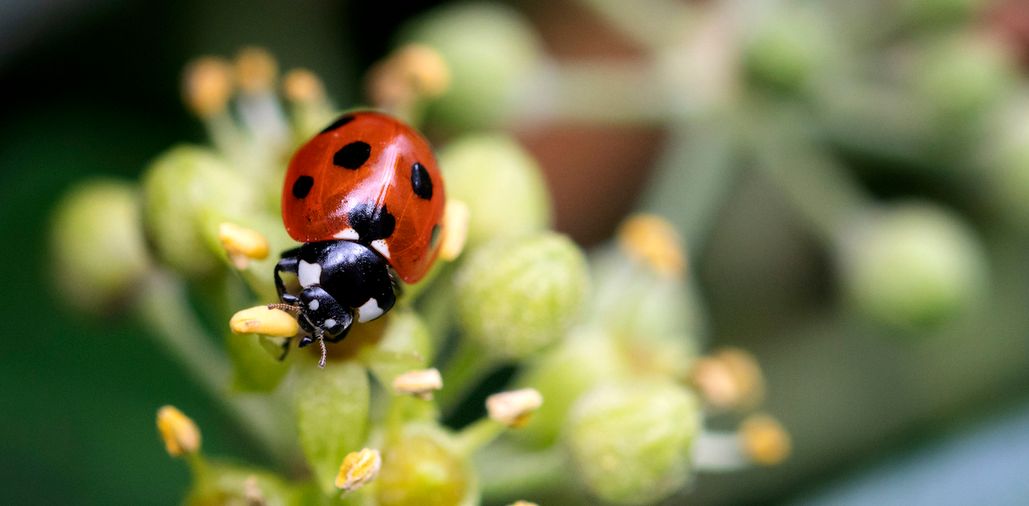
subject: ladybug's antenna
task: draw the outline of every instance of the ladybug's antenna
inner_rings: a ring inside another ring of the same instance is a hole
[[[326,345],[324,339],[324,333],[319,329],[316,336],[320,347],[321,353],[321,357],[319,361],[319,368],[324,368],[326,364],[327,354],[327,350]]]
[[[281,303],[272,303],[266,305],[268,309],[277,309],[285,311],[295,315],[297,313],[300,311],[300,307],[298,305]]]

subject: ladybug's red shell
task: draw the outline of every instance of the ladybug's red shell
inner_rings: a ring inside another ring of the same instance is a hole
[[[401,278],[408,283],[416,282],[424,276],[437,254],[445,200],[442,178],[429,143],[409,126],[385,114],[374,112],[358,112],[344,115],[301,147],[293,156],[287,172],[282,197],[283,220],[290,237],[302,243],[345,239],[369,245],[383,255]]]

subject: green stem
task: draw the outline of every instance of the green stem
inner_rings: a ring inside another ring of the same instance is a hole
[[[466,456],[470,456],[480,449],[491,443],[508,428],[499,422],[487,418],[483,418],[469,425],[460,431],[456,438],[455,446],[460,453]]]
[[[688,23],[692,10],[685,3],[669,0],[638,0],[630,2],[623,0],[580,0],[580,3],[601,17],[613,27],[647,49],[658,49],[665,46],[684,30]]]
[[[443,413],[448,414],[453,412],[459,402],[465,398],[471,390],[497,365],[497,360],[490,357],[480,346],[465,339],[461,339],[458,344],[453,356],[448,360],[442,372],[443,380],[443,389],[436,393],[436,398]]]
[[[668,106],[662,80],[656,71],[656,65],[648,62],[614,63],[603,61],[552,64],[544,68],[535,77],[535,81],[529,89],[537,93],[521,104],[516,113],[518,121],[544,121],[539,119],[583,122],[591,124],[658,124],[668,119],[671,110]]]
[[[237,162],[242,158],[241,154],[242,148],[242,133],[232,117],[227,112],[217,114],[204,120],[209,136],[215,149],[219,151],[229,159]]]
[[[660,214],[674,223],[683,235],[691,259],[696,257],[702,250],[721,208],[732,189],[738,173],[736,159],[733,153],[734,142],[727,119],[720,115],[696,122],[674,125],[670,131],[666,149],[655,168],[655,175],[644,194],[642,208]]]
[[[530,493],[539,494],[559,488],[569,480],[569,470],[563,454],[559,447],[551,447],[543,450],[529,451],[509,443],[504,439],[489,446],[488,451],[480,452],[476,455],[475,466],[479,470],[481,490],[484,502],[490,503],[520,498]]]
[[[285,438],[289,433],[283,429],[278,417],[268,404],[257,399],[245,399],[233,396],[225,389],[231,373],[224,353],[216,347],[197,321],[188,304],[183,286],[176,280],[164,274],[156,274],[149,279],[146,288],[140,292],[137,309],[142,319],[153,331],[155,336],[168,353],[188,370],[191,376],[215,399],[221,402],[227,413],[231,415],[245,432],[254,439],[267,454],[283,462],[292,454],[293,444]]]
[[[756,166],[783,191],[803,217],[822,239],[831,243],[836,241],[841,231],[865,209],[871,206],[871,200],[847,172],[847,171],[815,146],[809,136],[795,127],[802,121],[789,111],[773,111],[754,121],[756,125],[750,137],[757,159]]]

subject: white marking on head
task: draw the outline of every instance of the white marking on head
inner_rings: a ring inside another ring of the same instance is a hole
[[[335,327],[337,323],[335,319],[327,319],[323,322],[323,326],[326,328],[330,328]]]
[[[385,240],[381,239],[370,242],[372,246],[376,250],[384,257],[388,260],[390,257],[390,252]]]
[[[298,272],[297,274],[299,282],[304,288],[320,284],[320,276],[322,269],[319,263],[311,263],[301,260],[298,265]]]
[[[333,235],[334,238],[346,240],[359,240],[359,233],[354,229],[349,227]]]
[[[318,309],[320,305],[320,302],[316,299],[310,301],[308,305],[309,309],[313,311]]]
[[[358,321],[363,323],[377,318],[383,314],[384,312],[379,305],[376,299],[370,298],[369,300],[357,309],[358,313]]]

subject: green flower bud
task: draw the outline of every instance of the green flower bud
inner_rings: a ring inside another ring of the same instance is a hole
[[[579,477],[590,493],[606,501],[621,504],[650,504],[666,498],[685,485],[690,476],[690,449],[701,427],[701,414],[696,399],[688,390],[669,380],[652,379],[611,383],[596,387],[576,402],[566,423],[564,436],[566,445]]]
[[[986,279],[985,255],[971,230],[955,216],[933,205],[908,203],[872,215],[861,222],[843,238],[841,264],[844,288],[848,296],[860,311],[877,321],[900,328],[915,330],[941,324],[967,309],[982,294]]]
[[[953,130],[962,130],[970,120],[974,120],[1012,89],[1016,81],[1016,73],[1011,62],[1001,46],[988,39],[966,36],[937,41],[925,48],[923,58],[916,68],[915,93],[925,103],[932,114],[940,123],[939,128]]]
[[[579,248],[564,236],[550,232],[520,238],[495,241],[478,250],[456,274],[456,289],[459,318],[468,336],[495,358],[517,359],[526,357],[558,341],[577,317],[585,297],[589,281],[585,258]]]
[[[439,8],[418,19],[402,31],[402,41],[425,44],[439,52],[449,68],[450,86],[446,93],[431,104],[429,114],[439,121],[457,128],[480,128],[498,124],[516,105],[515,100],[526,86],[527,82],[537,71],[542,59],[541,44],[527,20],[511,8],[493,3],[470,4],[466,3]]]
[[[275,389],[289,370],[289,362],[279,359],[285,351],[280,343],[276,343],[270,338],[253,334],[239,334],[229,333],[226,338],[226,343],[233,366],[233,376],[232,385],[234,390],[244,392],[269,392]],[[269,347],[274,349],[274,353],[270,353]]]
[[[995,134],[984,140],[981,148],[981,152],[989,204],[996,207],[1009,222],[1023,228],[1029,228],[1029,97],[1019,97],[1005,106],[1006,111],[991,128]]]
[[[122,182],[98,180],[81,184],[61,200],[54,213],[51,235],[51,246],[55,260],[53,274],[61,296],[79,310],[96,313],[111,309],[115,304],[129,295],[150,268],[150,260],[147,254],[140,215],[138,193],[131,185]]]
[[[667,374],[676,377],[684,377],[696,355],[698,344],[696,340],[700,331],[700,316],[694,294],[690,292],[681,277],[664,275],[626,256],[621,249],[603,252],[595,257],[593,275],[595,289],[589,321],[602,326],[622,344],[633,358],[634,367],[645,372]]]
[[[900,4],[900,9],[903,17],[919,25],[940,26],[952,25],[973,19],[982,9],[986,2],[982,0],[906,0]]]
[[[335,491],[335,481],[340,465],[348,453],[361,449],[366,436],[369,411],[370,389],[367,373],[361,365],[351,361],[344,362],[330,361],[322,370],[311,365],[300,369],[294,390],[300,445],[318,484],[326,495]]]
[[[223,222],[247,223],[246,219],[256,207],[254,192],[247,180],[235,172],[213,153],[198,147],[182,146],[168,151],[152,163],[143,179],[144,218],[147,234],[160,258],[174,269],[189,276],[203,276],[211,273],[222,266],[224,253],[218,238],[218,228]]]
[[[547,228],[551,221],[551,204],[539,166],[533,158],[513,139],[502,134],[488,135],[477,134],[464,137],[446,146],[439,155],[439,162],[446,179],[448,197],[465,202],[470,210],[467,238],[467,247],[473,247],[495,237],[522,235]]]
[[[468,458],[454,448],[450,437],[437,427],[426,425],[410,425],[404,428],[402,435],[388,441],[382,452],[382,467],[374,483],[378,506],[426,506],[469,505],[478,503],[477,481]]]
[[[376,344],[362,349],[360,357],[368,366],[371,371],[383,385],[392,385],[394,380],[399,376],[410,371],[427,368],[432,358],[432,344],[427,327],[417,313],[395,308],[388,318],[387,325],[380,340]]]
[[[791,93],[802,92],[813,78],[823,71],[832,59],[832,38],[821,17],[812,12],[801,12],[771,16],[764,20],[747,43],[744,58],[745,70],[751,79],[760,85],[779,91]]]
[[[550,446],[558,437],[571,406],[581,395],[595,385],[627,375],[628,365],[612,337],[598,328],[589,327],[573,331],[566,340],[523,370],[516,382],[518,388],[531,387],[539,391],[545,401],[524,427],[512,432],[512,436],[538,447]]]
[[[230,463],[212,462],[202,467],[202,473],[183,503],[192,506],[217,506],[229,504],[247,504],[278,505],[282,506],[300,503],[304,490],[293,486],[280,477],[265,470],[245,467]]]

